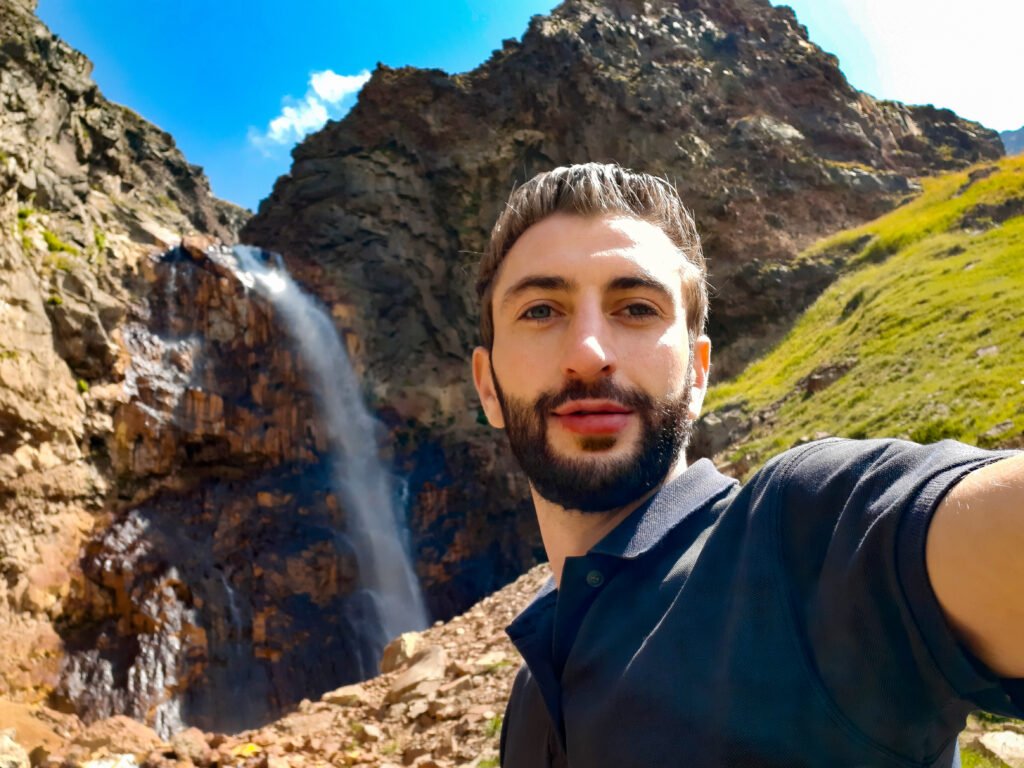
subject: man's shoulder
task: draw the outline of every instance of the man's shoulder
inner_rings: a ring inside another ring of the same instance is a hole
[[[767,483],[820,488],[832,484],[862,483],[871,480],[879,480],[882,486],[895,478],[924,478],[944,469],[997,459],[1003,454],[951,440],[922,444],[896,438],[857,439],[830,437],[797,445],[775,456],[750,478],[749,484]]]

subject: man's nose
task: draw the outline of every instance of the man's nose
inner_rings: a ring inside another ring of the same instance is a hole
[[[563,372],[567,377],[586,379],[613,374],[615,367],[615,360],[608,322],[602,311],[584,310],[575,314],[570,324],[563,355]]]

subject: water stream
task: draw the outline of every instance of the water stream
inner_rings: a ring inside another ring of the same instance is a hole
[[[398,505],[396,483],[378,458],[374,421],[365,406],[359,383],[329,313],[292,280],[279,256],[252,247],[234,246],[232,269],[244,285],[270,301],[309,372],[332,454],[334,487],[349,514],[346,532],[359,565],[360,594],[353,597],[365,607],[359,621],[360,647],[366,650],[361,662],[364,678],[376,674],[381,651],[387,642],[402,632],[426,628],[428,621],[422,595],[404,542],[407,537],[403,511]]]

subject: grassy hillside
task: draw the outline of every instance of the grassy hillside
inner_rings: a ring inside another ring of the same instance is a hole
[[[800,258],[816,259],[843,252],[850,254],[846,273],[817,300],[779,345],[736,378],[713,387],[704,412],[728,409],[741,413],[740,436],[724,454],[739,475],[747,474],[774,454],[801,441],[825,434],[856,437],[897,436],[927,442],[950,437],[985,446],[1024,445],[1024,155],[923,181],[922,195],[878,220],[818,243]]]

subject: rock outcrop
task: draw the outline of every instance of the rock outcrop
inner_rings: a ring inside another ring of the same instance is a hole
[[[1000,133],[1000,137],[1003,143],[1007,155],[1015,155],[1024,152],[1024,127],[1013,131],[1007,131]]]
[[[843,257],[795,262],[795,253],[823,234],[872,218],[915,193],[917,176],[1002,154],[997,134],[944,110],[877,101],[848,85],[834,58],[813,45],[789,9],[758,0],[655,2],[568,0],[546,17],[534,17],[522,41],[510,40],[478,69],[462,74],[378,66],[349,116],[330,124],[294,149],[294,164],[243,231],[242,239],[284,254],[294,275],[332,307],[343,328],[359,341],[354,350],[376,410],[392,430],[398,464],[408,475],[414,541],[432,608],[441,617],[470,604],[540,554],[522,483],[497,435],[484,427],[469,379],[468,355],[476,340],[473,280],[477,255],[508,192],[536,172],[567,162],[613,160],[671,177],[695,211],[711,264],[713,286],[711,333],[716,345],[715,376],[726,376],[770,342],[836,275]]]
[[[187,163],[169,136],[127,109],[104,100],[89,76],[91,63],[49,32],[34,15],[34,3],[18,0],[0,2],[0,287],[0,694],[33,700],[47,695],[57,684],[64,652],[58,628],[66,621],[68,601],[85,584],[78,564],[82,543],[118,513],[122,488],[116,470],[116,433],[125,429],[120,408],[132,397],[126,390],[133,366],[130,326],[146,314],[142,297],[150,285],[143,274],[150,254],[164,250],[183,233],[199,230],[230,241],[247,214],[213,198],[200,169]]]

